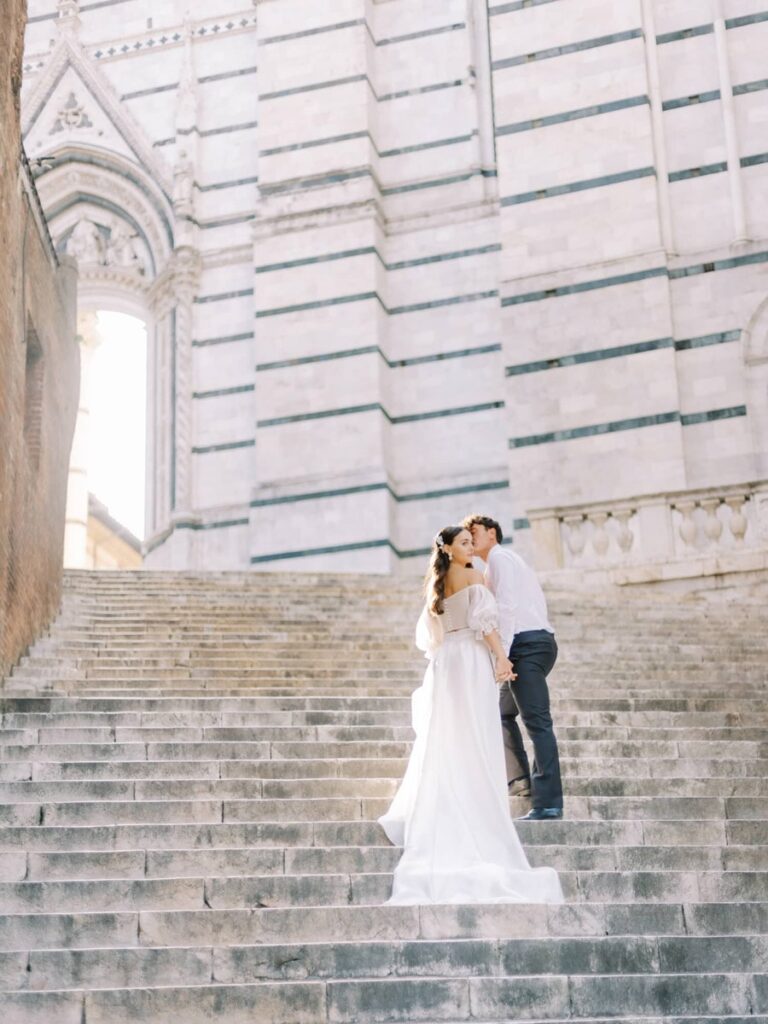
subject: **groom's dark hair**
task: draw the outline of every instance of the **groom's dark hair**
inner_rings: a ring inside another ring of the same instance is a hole
[[[503,540],[503,535],[501,526],[497,521],[487,516],[479,515],[469,515],[463,520],[462,525],[464,528],[470,530],[473,525],[479,525],[489,529],[494,529],[496,534],[496,540],[500,545]]]

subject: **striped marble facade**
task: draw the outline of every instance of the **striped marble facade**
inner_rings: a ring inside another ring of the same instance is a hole
[[[768,296],[768,0],[253,0],[204,0],[185,23],[185,0],[101,0],[79,4],[78,41],[86,58],[110,85],[172,177],[182,154],[194,156],[194,214],[176,215],[174,244],[195,248],[201,265],[191,309],[192,336],[187,350],[168,333],[175,354],[168,373],[151,384],[150,432],[159,455],[150,463],[149,566],[385,571],[417,568],[435,528],[473,509],[496,515],[526,548],[529,512],[540,508],[728,484],[768,476],[768,337],[748,354],[745,336]],[[44,75],[57,24],[57,0],[31,0],[26,82]],[[179,380],[190,380],[191,434],[179,450]],[[174,466],[190,457],[190,507],[175,507]],[[190,91],[190,51],[196,123],[190,128],[178,108]],[[179,359],[192,361],[180,379]]]

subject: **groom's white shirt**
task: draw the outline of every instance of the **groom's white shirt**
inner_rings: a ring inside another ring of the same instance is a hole
[[[544,630],[554,633],[549,621],[545,596],[534,572],[519,555],[496,544],[489,552],[485,575],[486,583],[494,595],[499,609],[499,632],[504,649],[508,652],[516,634],[533,630]]]

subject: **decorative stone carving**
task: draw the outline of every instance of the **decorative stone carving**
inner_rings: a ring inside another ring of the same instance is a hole
[[[75,226],[67,241],[65,250],[67,255],[73,256],[79,263],[99,265],[105,263],[105,250],[104,239],[96,224],[87,218],[82,218]]]
[[[179,158],[174,168],[174,176],[173,195],[174,211],[178,217],[190,217],[193,213],[194,166],[186,151],[182,150],[179,154]]]
[[[131,269],[142,275],[146,272],[145,262],[137,250],[136,240],[138,236],[131,233],[123,222],[115,219],[112,224],[107,242],[106,255],[106,264]]]
[[[70,92],[68,99],[57,115],[49,134],[53,135],[66,130],[92,128],[93,124],[83,106],[77,99],[74,92]]]

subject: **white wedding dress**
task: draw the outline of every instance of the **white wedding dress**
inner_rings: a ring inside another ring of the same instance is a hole
[[[471,903],[558,903],[564,901],[558,875],[552,867],[531,868],[518,837],[509,810],[498,693],[492,657],[482,637],[499,627],[496,602],[487,587],[476,583],[445,599],[443,616],[435,616],[425,608],[417,625],[416,642],[430,660],[422,685],[412,696],[412,718],[416,739],[404,778],[387,813],[378,819],[392,843],[405,848],[395,872],[390,904]]]

